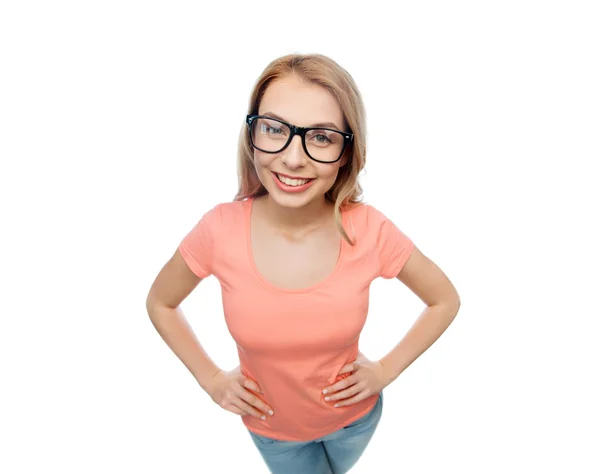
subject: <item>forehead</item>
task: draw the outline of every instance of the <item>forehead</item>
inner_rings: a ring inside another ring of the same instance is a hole
[[[343,113],[335,97],[324,87],[306,82],[292,75],[288,75],[269,84],[260,103],[258,113],[273,112],[292,124],[300,126],[309,126],[316,123],[333,122],[339,129],[343,129]]]

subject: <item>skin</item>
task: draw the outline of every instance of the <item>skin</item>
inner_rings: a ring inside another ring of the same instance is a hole
[[[258,176],[269,193],[255,200],[251,220],[252,249],[255,262],[263,277],[281,288],[303,288],[317,283],[330,274],[336,263],[339,251],[340,237],[333,223],[333,205],[325,200],[325,193],[333,186],[340,168],[346,164],[348,154],[336,163],[317,163],[305,154],[299,137],[295,136],[289,146],[279,154],[269,154],[254,150],[254,165]],[[382,360],[372,361],[360,352],[356,360],[342,368],[339,374],[347,374],[345,378],[325,389],[330,398],[327,402],[341,406],[353,404],[380,392],[397,377],[444,332],[458,312],[460,301],[455,288],[439,267],[415,247],[409,259],[396,278],[405,285],[426,304],[426,308],[402,340]],[[256,417],[271,416],[271,407],[260,398],[261,388],[255,381],[245,378],[237,368],[227,372],[218,368],[203,349],[183,317],[180,305],[201,281],[189,268],[177,249],[156,278],[147,297],[146,306],[153,323],[163,338],[216,403],[235,414],[248,414]],[[333,122],[339,130],[343,130],[343,114],[334,97],[325,88],[304,82],[295,76],[289,76],[270,84],[259,107],[259,115],[271,111],[296,126],[310,126],[317,122]],[[271,175],[273,171],[296,177],[317,178],[312,186],[303,193],[286,193],[276,186]],[[287,265],[280,265],[282,255],[286,258]]]
[[[269,193],[254,200],[251,222],[251,228],[254,260],[262,276],[278,287],[291,289],[309,287],[327,277],[333,270],[336,264],[340,246],[340,237],[335,227],[333,217],[333,204],[325,200],[325,193],[334,185],[340,168],[347,163],[347,154],[335,163],[319,163],[307,156],[302,146],[300,137],[295,135],[291,142],[282,152],[275,154],[266,153],[254,149],[254,167],[260,180]],[[292,74],[273,83],[267,88],[257,112],[261,115],[275,114],[290,123],[300,126],[309,126],[322,122],[333,122],[332,128],[343,130],[343,113],[335,98],[325,89],[316,85],[307,83]],[[274,181],[273,172],[300,178],[314,178],[310,189],[300,193],[291,193],[281,190]],[[282,258],[286,260],[286,265],[281,265]]]
[[[329,274],[335,265],[339,249],[339,238],[332,224],[332,205],[326,202],[324,195],[334,184],[340,167],[346,165],[347,155],[335,164],[323,164],[310,159],[302,149],[300,137],[295,136],[289,146],[278,154],[268,154],[254,149],[254,165],[259,178],[269,193],[256,200],[252,220],[253,252],[256,263],[263,276],[278,286],[289,288],[301,288],[315,284]],[[416,247],[397,278],[415,293],[428,306],[399,344],[381,360],[371,361],[361,352],[353,363],[346,365],[339,373],[348,375],[344,379],[322,390],[329,395],[325,400],[338,406],[351,405],[380,392],[388,385],[440,336],[457,314],[460,302],[456,289],[439,267]],[[259,107],[259,114],[275,113],[289,123],[300,126],[309,126],[317,122],[332,121],[338,130],[343,130],[343,114],[335,98],[323,87],[306,83],[292,74],[270,85]],[[279,189],[273,181],[272,172],[279,172],[296,177],[317,179],[308,191],[300,193],[287,193]],[[278,265],[284,255],[288,265]]]
[[[405,285],[427,305],[401,341],[384,357],[378,361],[371,361],[360,352],[356,360],[342,368],[340,374],[346,373],[350,375],[331,386],[324,387],[324,393],[328,393],[329,401],[336,406],[348,406],[380,392],[391,383],[439,338],[456,317],[460,307],[460,298],[455,288],[443,271],[416,247],[396,278]]]
[[[258,177],[268,192],[265,204],[266,217],[278,227],[300,232],[319,223],[331,214],[332,206],[325,199],[325,194],[334,184],[340,168],[348,162],[348,152],[337,163],[319,163],[309,158],[303,150],[300,137],[295,135],[290,144],[281,152],[277,154],[266,153],[254,149],[254,164]],[[321,122],[332,122],[338,130],[344,130],[343,113],[335,98],[325,89],[318,85],[306,83],[294,75],[289,75],[270,84],[265,93],[259,107],[258,114],[265,115],[269,112],[274,113],[289,123],[306,127]],[[271,172],[278,172],[294,177],[317,179],[306,192],[299,193],[288,193],[279,189],[274,182]]]

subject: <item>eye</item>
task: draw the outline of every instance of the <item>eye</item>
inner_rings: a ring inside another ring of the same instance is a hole
[[[266,127],[267,133],[272,134],[281,134],[283,133],[283,129],[279,127],[268,126],[268,124]]]
[[[337,133],[322,129],[316,129],[310,131],[307,135],[307,139],[313,144],[317,146],[324,147],[336,143],[337,137],[336,138]]]
[[[314,137],[318,141],[322,143],[332,143],[332,141],[327,136],[322,134],[319,134]]]
[[[277,138],[287,136],[288,130],[286,126],[277,122],[263,119],[261,119],[257,124],[259,128],[261,135],[267,136],[271,138]]]

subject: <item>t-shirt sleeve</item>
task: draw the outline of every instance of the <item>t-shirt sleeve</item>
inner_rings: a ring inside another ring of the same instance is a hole
[[[415,246],[412,240],[405,234],[389,219],[378,210],[371,208],[371,221],[376,227],[378,233],[376,248],[380,264],[380,276],[387,279],[395,278],[408,260]]]
[[[178,248],[184,260],[195,275],[203,279],[213,274],[212,264],[215,249],[214,246],[215,241],[214,236],[217,231],[220,213],[219,205],[204,214],[201,218],[187,234],[180,243]]]

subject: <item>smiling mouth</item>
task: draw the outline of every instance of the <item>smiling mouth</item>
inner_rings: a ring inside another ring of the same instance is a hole
[[[296,179],[288,178],[277,173],[274,173],[278,180],[284,184],[288,185],[289,186],[300,186],[306,184],[311,181],[315,179],[314,178],[308,179]]]

